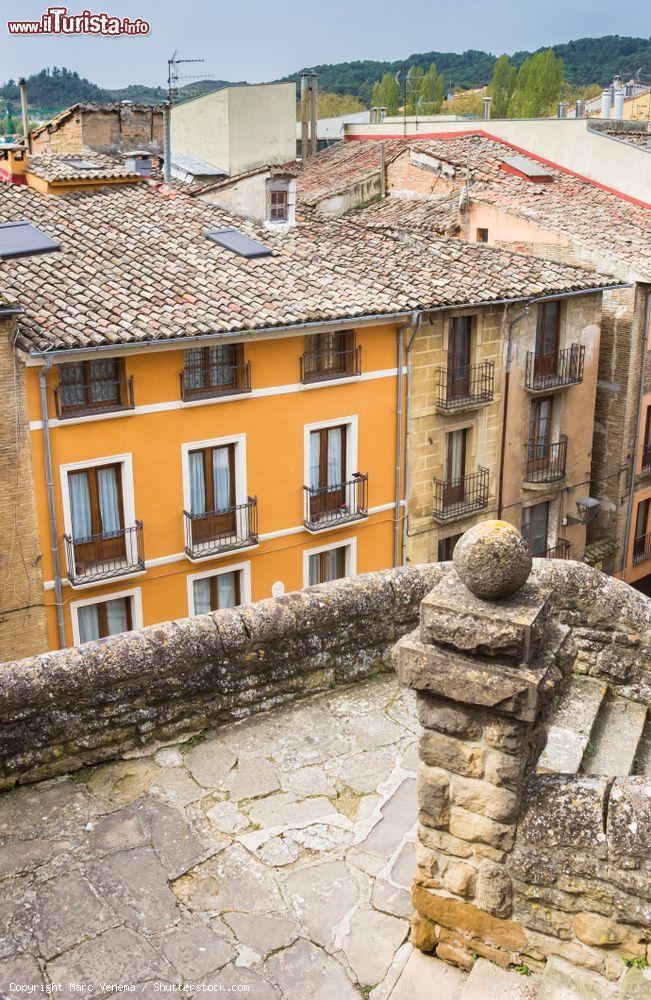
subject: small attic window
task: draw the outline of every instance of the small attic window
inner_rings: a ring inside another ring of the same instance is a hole
[[[205,235],[220,246],[240,256],[247,258],[254,258],[271,255],[273,251],[268,247],[256,241],[232,227],[220,230],[205,231]]]
[[[69,166],[77,170],[98,170],[102,169],[101,165],[83,159],[67,158],[63,158],[63,162]]]
[[[59,251],[61,246],[44,233],[26,221],[19,221],[0,224],[0,259],[10,259]]]

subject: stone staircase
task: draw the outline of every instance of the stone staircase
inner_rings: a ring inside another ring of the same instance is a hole
[[[629,967],[618,982],[610,982],[595,973],[578,968],[559,958],[550,957],[541,976],[503,969],[481,958],[477,960],[457,995],[459,1000],[651,1000],[651,971]],[[439,1000],[435,990],[432,994],[432,1000]]]
[[[618,777],[634,774],[651,775],[651,722],[645,705],[622,697],[602,682],[582,675],[573,675],[569,680],[559,701],[554,707],[547,726],[547,743],[540,757],[537,769],[538,773],[579,774],[602,775]]]

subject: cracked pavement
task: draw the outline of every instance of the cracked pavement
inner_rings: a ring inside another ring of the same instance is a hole
[[[293,703],[143,757],[111,763],[0,795],[0,991],[9,992],[10,983],[62,986],[62,995],[71,995],[75,983],[92,985],[94,996],[109,992],[104,984],[127,982],[145,991],[162,992],[165,986],[248,986],[252,1000],[304,1000],[307,991],[315,1000],[359,1000],[360,994],[378,1000],[402,996],[399,979],[413,952],[408,942],[416,808],[417,726],[411,693],[399,689],[394,675],[383,677]]]

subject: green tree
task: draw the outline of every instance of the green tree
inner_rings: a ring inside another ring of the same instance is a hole
[[[421,98],[421,89],[423,80],[425,75],[424,70],[419,66],[415,65],[411,66],[407,74],[406,87],[406,108],[407,114],[415,114],[417,110],[420,110]]]
[[[400,86],[397,80],[393,74],[387,73],[381,79],[374,84],[372,94],[372,106],[377,107],[385,107],[388,115],[393,115],[397,114],[400,104]]]
[[[515,89],[518,75],[516,68],[511,65],[508,55],[504,54],[497,59],[494,66],[492,82],[489,87],[489,93],[492,98],[491,113],[492,118],[504,118],[508,116],[509,105]]]
[[[436,113],[441,109],[445,96],[445,77],[437,72],[436,65],[433,61],[428,70],[424,75],[421,82],[421,89],[422,108],[424,112],[429,114]]]
[[[520,68],[509,106],[508,116],[512,118],[534,118],[544,116],[552,112],[560,94],[563,82],[563,60],[555,57],[552,49],[537,53],[529,58],[525,59]]]

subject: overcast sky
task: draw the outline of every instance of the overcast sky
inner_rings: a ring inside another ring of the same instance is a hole
[[[627,4],[605,0],[467,0],[271,0],[105,0],[69,0],[69,14],[88,9],[121,17],[142,18],[151,22],[151,33],[147,37],[99,38],[88,36],[9,37],[6,19],[37,20],[55,0],[0,0],[2,15],[0,42],[0,81],[30,74],[46,66],[66,66],[104,87],[122,87],[131,83],[162,84],[166,76],[166,60],[176,48],[181,56],[205,58],[204,67],[187,69],[220,79],[256,82],[277,78],[305,66],[359,59],[401,59],[414,52],[483,49],[497,54],[542,46],[585,36],[611,34],[649,36],[649,0],[628,0]]]

